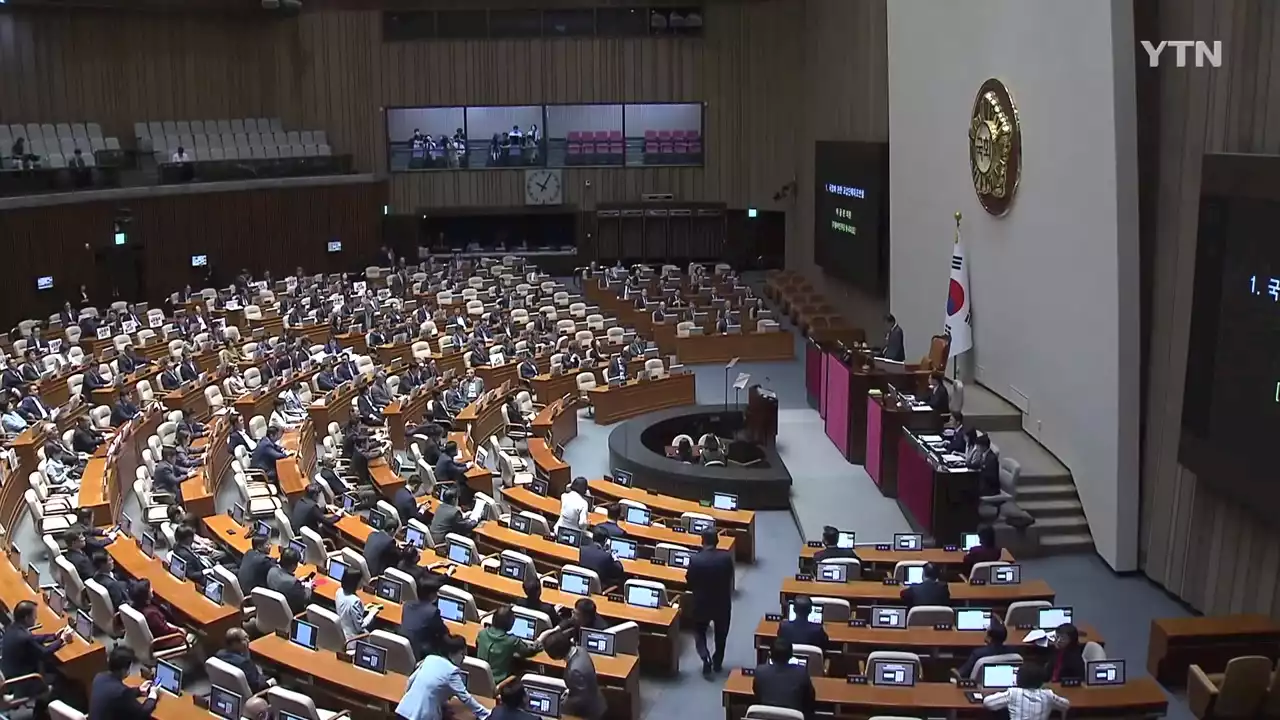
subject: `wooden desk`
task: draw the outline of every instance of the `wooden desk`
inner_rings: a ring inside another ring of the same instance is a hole
[[[550,403],[535,415],[531,423],[531,429],[536,436],[544,436],[547,432],[551,432],[554,442],[561,444],[566,444],[578,436],[578,418],[577,411],[579,403],[576,394],[567,404],[557,406],[555,401],[562,396],[553,396]]]
[[[233,408],[247,421],[257,415],[269,418],[273,410],[275,401],[284,390],[291,387],[295,387],[300,383],[309,384],[312,377],[319,373],[319,369],[314,367],[307,371],[293,374],[288,381],[281,378],[273,379],[271,383],[262,386],[235,399]]]
[[[597,368],[585,368],[577,371],[567,371],[559,375],[553,375],[546,373],[538,375],[531,379],[530,384],[534,397],[541,403],[549,403],[566,395],[572,395],[576,397],[579,393],[576,381],[577,374],[581,372],[594,372],[597,384],[602,384],[602,376]]]
[[[598,387],[588,391],[589,400],[595,409],[595,423],[601,425],[607,425],[625,419],[662,409],[696,404],[696,382],[692,373],[682,373],[653,380],[640,381],[632,380],[618,387]]]
[[[541,437],[531,437],[528,441],[529,456],[533,463],[535,475],[547,481],[549,488],[548,492],[557,497],[567,489],[571,479],[571,468],[569,464],[557,458],[552,448],[547,447],[545,439]]]
[[[949,680],[949,670],[962,666],[973,650],[985,644],[986,633],[981,631],[937,630],[931,627],[916,627],[901,629],[884,629],[868,627],[851,627],[848,623],[829,622],[823,624],[829,640],[826,656],[829,664],[826,676],[842,678],[859,672],[858,662],[865,659],[870,652],[885,649],[904,650],[922,655],[925,676],[943,683]],[[755,630],[755,645],[758,664],[766,662],[769,650],[778,633],[780,622],[766,619],[760,621]],[[1010,630],[1007,646],[1025,656],[1046,653],[1047,649],[1021,641],[1028,631]],[[1093,641],[1105,646],[1103,639],[1090,625],[1079,625],[1082,641]]]
[[[204,464],[187,480],[183,482],[181,488],[184,506],[187,511],[199,517],[205,517],[216,513],[215,502],[220,484],[231,472],[230,468],[233,457],[229,447],[230,425],[225,417],[217,417],[208,431],[208,435],[196,442],[196,446],[205,448]]]
[[[1147,670],[1162,684],[1169,687],[1180,687],[1186,685],[1188,667],[1192,664],[1198,665],[1207,673],[1223,672],[1228,661],[1235,657],[1249,655],[1263,655],[1275,661],[1280,650],[1280,624],[1267,616],[1256,614],[1237,615],[1173,618],[1160,618],[1152,621],[1150,629]]]
[[[56,632],[71,622],[68,618],[57,615],[44,601],[41,594],[31,589],[22,573],[11,564],[7,557],[0,557],[0,601],[11,611],[20,601],[29,600],[36,604],[37,621],[42,625],[41,631],[49,633]],[[77,635],[56,652],[55,657],[62,672],[70,679],[82,685],[87,693],[96,673],[106,669],[106,647],[95,640],[89,643]]]
[[[882,579],[886,574],[891,573],[899,561],[923,561],[932,563],[945,572],[957,577],[963,564],[965,553],[959,550],[950,551],[939,548],[928,548],[917,551],[879,550],[873,545],[863,545],[859,544],[854,549],[863,569],[864,576],[872,576],[868,579]],[[799,571],[803,573],[811,573],[815,565],[814,557],[821,549],[806,545],[802,550],[799,557]],[[1011,563],[1015,562],[1013,555],[1005,548],[1001,556],[1002,561]]]
[[[509,396],[519,391],[518,385],[508,393],[494,398],[482,406],[476,401],[471,402],[456,414],[453,425],[455,429],[465,432],[466,428],[470,425],[472,437],[479,443],[486,441],[490,436],[505,429],[501,408]]]
[[[643,489],[623,486],[604,479],[589,480],[589,489],[597,498],[614,500],[628,499],[643,503],[649,508],[654,516],[675,519],[685,512],[695,512],[709,515],[715,519],[717,528],[728,530],[736,536],[736,559],[746,562],[754,562],[754,512],[747,510],[726,511],[704,506],[694,501],[649,492]]]
[[[315,464],[316,443],[314,425],[308,418],[299,429],[287,431],[282,435],[281,443],[287,451],[295,453],[293,456],[277,461],[277,474],[281,490],[285,495],[289,503],[295,502],[303,494],[313,475]]]
[[[829,583],[809,581],[798,581],[793,578],[783,580],[780,602],[783,607],[791,599],[798,595],[829,597],[848,600],[853,607],[878,605],[901,606],[900,594],[904,586],[882,584],[876,581],[854,581],[843,583]],[[973,606],[1002,611],[1012,602],[1034,600],[1045,600],[1053,603],[1055,593],[1043,579],[1032,579],[1017,585],[982,585],[974,586],[964,582],[949,583],[952,607]]]
[[[203,391],[211,384],[216,383],[218,378],[213,375],[208,375],[204,381],[196,381],[188,382],[171,391],[160,390],[162,403],[167,410],[184,410],[199,418],[210,417],[211,411]]]
[[[963,533],[971,531],[979,525],[978,509],[980,497],[978,472],[965,468],[952,469],[945,464],[937,453],[926,445],[914,431],[904,430],[898,441],[898,504],[907,520],[916,530],[932,536],[939,545],[958,544]]]
[[[146,447],[146,440],[155,433],[163,417],[163,413],[151,408],[141,418],[115,430],[90,458],[82,475],[81,484],[78,494],[80,507],[92,510],[92,523],[98,527],[114,524],[119,514],[125,489],[131,489],[136,469],[143,463],[141,453]],[[119,443],[114,456],[108,456],[109,449],[118,438]]]
[[[389,438],[392,443],[392,447],[398,449],[407,449],[407,443],[406,427],[423,419],[427,402],[430,398],[430,390],[436,386],[434,384],[429,387],[425,385],[418,388],[409,396],[401,396],[384,409],[383,414],[387,424]]]
[[[371,478],[379,493],[384,498],[391,499],[395,494],[405,483],[390,466],[386,458],[379,458],[369,462],[368,466]]]
[[[652,545],[660,542],[680,545],[696,550],[701,548],[701,535],[684,532],[678,532],[667,527],[655,525],[646,526],[629,523],[621,519],[618,523],[626,533],[628,538]],[[504,490],[503,494],[506,500],[515,508],[534,512],[545,517],[550,521],[558,519],[560,512],[560,501],[552,497],[545,497],[537,494],[522,486],[515,486]],[[717,548],[736,554],[736,538],[731,534],[721,534]],[[606,516],[597,512],[591,518],[602,523]]]
[[[866,470],[884,497],[898,498],[898,445],[906,429],[921,431],[935,431],[941,428],[942,423],[941,416],[933,410],[920,411],[910,407],[901,407],[882,395],[869,398],[867,405],[867,455]]]
[[[359,393],[356,382],[348,381],[318,399],[313,400],[307,407],[308,416],[317,427],[327,430],[329,424],[335,422],[342,426],[350,419],[352,402]]]
[[[743,361],[782,361],[795,359],[795,338],[790,332],[744,332],[748,329],[745,325],[742,333],[728,334],[692,335],[688,337],[676,337],[673,343],[674,351],[681,363],[688,365],[710,363],[724,364],[736,357]],[[714,330],[714,316],[710,324]]]
[[[512,359],[500,365],[486,365],[475,367],[476,376],[483,380],[486,390],[499,387],[508,380],[518,381],[518,360]]]
[[[155,596],[166,603],[193,628],[197,629],[203,637],[203,644],[213,648],[222,647],[226,630],[240,624],[242,620],[240,609],[226,605],[216,605],[202,594],[194,583],[176,578],[168,572],[159,559],[149,558],[142,553],[135,539],[123,535],[106,547],[120,571],[133,578],[150,580]]]
[[[912,715],[953,713],[970,717],[985,717],[990,714],[979,704],[970,704],[963,690],[950,683],[917,683],[914,687],[904,688],[849,684],[844,678],[813,678],[819,712],[832,713],[838,718],[872,715],[884,715],[910,708]],[[1050,687],[1071,702],[1071,715],[1079,714],[1085,716],[1116,715],[1130,717],[1144,715],[1164,715],[1167,711],[1167,699],[1155,681],[1148,677],[1132,678],[1125,685],[1110,687]],[[723,699],[727,720],[739,720],[752,702],[752,677],[745,676],[739,668],[730,673],[723,690]]]

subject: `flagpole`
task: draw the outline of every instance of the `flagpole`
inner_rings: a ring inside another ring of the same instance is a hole
[[[958,360],[953,356],[949,358],[950,359],[953,372],[953,382],[959,380],[959,365]],[[955,243],[955,238],[958,237],[962,215],[962,211],[955,211],[954,216],[956,227],[956,233],[953,237],[953,248]]]

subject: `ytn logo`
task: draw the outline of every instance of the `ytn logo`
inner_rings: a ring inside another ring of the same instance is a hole
[[[1210,67],[1217,68],[1221,67],[1222,59],[1222,41],[1213,41],[1211,50],[1210,45],[1203,41],[1178,40],[1174,41],[1160,41],[1158,45],[1153,45],[1150,41],[1144,40],[1140,43],[1148,55],[1150,67],[1157,67],[1161,53],[1168,47],[1176,49],[1176,67],[1186,67],[1187,57],[1187,51],[1190,47],[1195,49],[1195,67],[1204,67],[1207,63]]]

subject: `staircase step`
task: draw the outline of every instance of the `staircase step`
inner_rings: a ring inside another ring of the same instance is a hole
[[[1082,532],[1088,533],[1088,525],[1087,520],[1083,515],[1036,517],[1035,527],[1039,530],[1042,537],[1049,535],[1056,534]]]
[[[1091,536],[1087,533],[1069,533],[1071,534],[1045,535],[1040,536],[1040,551],[1047,555],[1090,552],[1095,548]]]
[[[1065,499],[1025,499],[1019,497],[1017,504],[1038,520],[1047,518],[1077,515],[1083,518],[1083,510],[1080,501],[1074,497]]]
[[[1022,505],[1025,501],[1078,499],[1076,487],[1069,481],[1056,482],[1030,485],[1020,482],[1016,493],[1017,501]]]

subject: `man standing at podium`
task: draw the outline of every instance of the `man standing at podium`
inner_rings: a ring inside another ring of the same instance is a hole
[[[905,358],[904,340],[903,331],[892,314],[887,314],[885,320],[890,326],[887,332],[881,354],[882,358],[893,361],[904,362]]]

